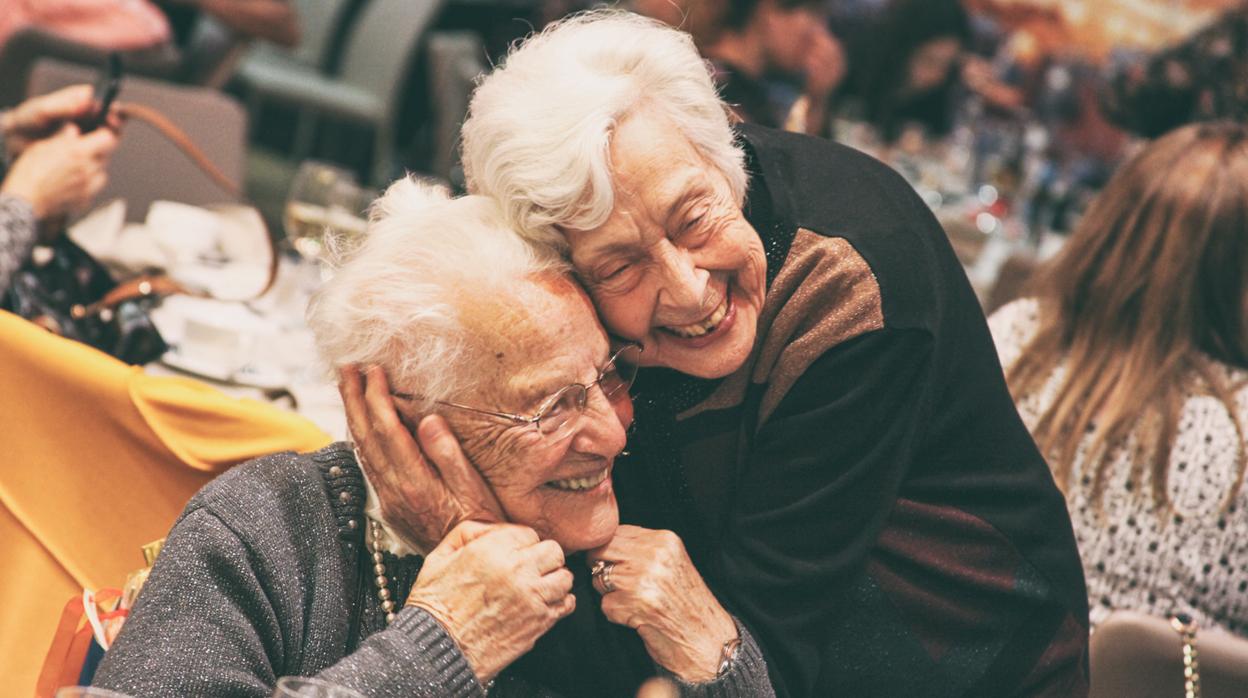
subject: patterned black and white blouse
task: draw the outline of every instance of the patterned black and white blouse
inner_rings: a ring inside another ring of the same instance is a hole
[[[1190,613],[1202,627],[1214,627],[1248,637],[1248,487],[1241,487],[1225,512],[1221,509],[1241,467],[1239,434],[1248,432],[1248,372],[1214,363],[1235,388],[1236,406],[1241,422],[1238,432],[1227,409],[1217,398],[1197,391],[1186,396],[1170,458],[1168,492],[1176,511],[1160,514],[1154,503],[1149,467],[1133,476],[1132,443],[1117,453],[1108,472],[1099,516],[1091,496],[1092,471],[1087,462],[1090,435],[1080,444],[1066,496],[1084,567],[1089,597],[1090,620],[1094,627],[1116,609],[1132,609],[1163,617],[1175,612]],[[1013,302],[994,313],[989,322],[1003,367],[1008,373],[1039,329],[1039,306],[1033,298]],[[1059,365],[1042,389],[1016,402],[1020,414],[1030,430],[1052,403],[1065,375],[1065,367]]]
[[[30,253],[35,242],[37,229],[33,210],[29,204],[20,198],[8,195],[0,194],[0,295],[7,289],[12,275],[21,265]],[[8,164],[4,156],[6,152],[2,131],[0,134],[0,182],[5,177]]]

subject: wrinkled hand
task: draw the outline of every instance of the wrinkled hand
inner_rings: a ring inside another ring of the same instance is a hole
[[[731,617],[715,598],[693,565],[679,537],[670,531],[659,531],[621,524],[612,541],[600,548],[588,552],[587,559],[591,567],[599,560],[616,562],[610,576],[612,590],[602,595],[602,610],[608,620],[637,630],[653,660],[687,682],[705,682],[716,678],[723,645],[739,636]]]
[[[48,137],[60,130],[68,122],[90,117],[98,107],[94,99],[92,86],[86,85],[75,85],[44,95],[28,99],[12,110],[6,113],[0,123],[10,157],[17,157],[33,143]],[[115,106],[108,119],[108,126],[114,130],[119,130],[120,120]]]
[[[110,156],[117,146],[117,134],[110,129],[102,128],[83,135],[73,123],[64,125],[55,135],[31,144],[13,164],[0,187],[1,192],[22,198],[30,204],[38,220],[70,213],[86,205],[104,186],[107,180],[106,167]]]
[[[431,415],[421,420],[417,428],[418,444],[398,413],[384,371],[377,367],[370,368],[363,375],[353,366],[341,368],[339,387],[344,403],[350,433],[363,458],[361,464],[377,494],[384,518],[402,537],[426,550],[432,549],[457,525],[464,521],[498,522],[505,520],[501,508],[489,487],[463,453],[456,438],[443,418]]]
[[[490,681],[513,661],[530,650],[544,633],[575,609],[575,598],[571,593],[573,575],[566,567],[562,548],[552,540],[542,541],[532,529],[520,525],[466,522],[456,526],[444,541],[428,556],[405,605],[422,608],[438,620],[458,644],[482,685]]]

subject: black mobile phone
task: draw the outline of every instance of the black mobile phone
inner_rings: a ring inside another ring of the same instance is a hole
[[[108,56],[106,65],[95,86],[94,97],[97,108],[93,114],[80,122],[80,129],[82,133],[93,131],[106,123],[109,111],[120,90],[122,71],[122,63],[120,55],[112,51]]]

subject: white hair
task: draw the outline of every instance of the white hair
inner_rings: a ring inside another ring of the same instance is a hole
[[[641,106],[667,117],[710,165],[724,175],[738,204],[744,202],[747,180],[742,149],[736,145],[727,107],[718,97],[708,64],[700,57],[690,36],[657,21],[618,10],[599,10],[572,16],[552,25],[513,48],[501,66],[482,79],[473,96],[463,131],[463,161],[470,191],[497,199],[512,226],[528,239],[562,252],[567,244],[557,228],[592,229],[606,221],[614,205],[609,150],[610,137],[616,125]]]
[[[323,361],[331,367],[380,365],[386,372],[392,389],[418,394],[422,408],[474,387],[475,361],[481,338],[471,336],[462,316],[475,302],[507,303],[521,285],[547,273],[566,273],[566,264],[557,257],[529,244],[509,230],[496,203],[480,195],[451,199],[444,190],[406,178],[395,182],[372,206],[365,238],[358,246],[344,253],[332,278],[322,286],[310,303],[306,318]]]

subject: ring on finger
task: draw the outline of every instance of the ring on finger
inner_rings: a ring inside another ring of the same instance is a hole
[[[591,570],[591,575],[595,588],[602,594],[606,594],[616,590],[611,579],[616,562],[603,560],[597,560]]]

